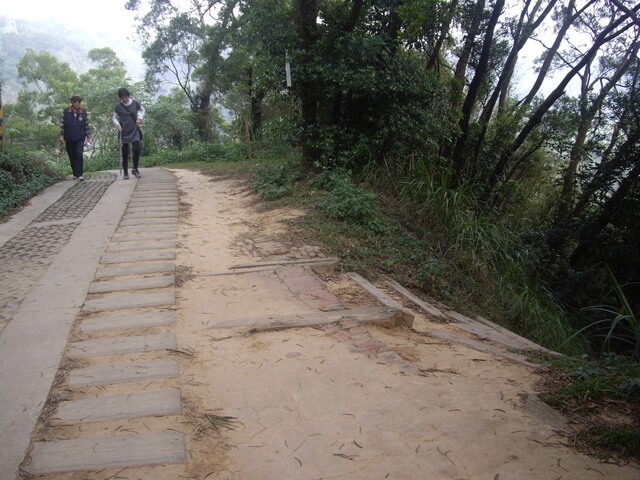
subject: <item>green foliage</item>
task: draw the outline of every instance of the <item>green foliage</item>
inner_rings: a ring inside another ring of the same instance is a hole
[[[354,185],[351,180],[349,171],[342,169],[332,171],[325,171],[311,184],[316,187],[325,189],[327,193],[317,202],[317,206],[329,217],[362,226],[375,233],[384,233],[386,229],[384,219],[376,201],[376,195]]]
[[[608,423],[601,417],[606,405],[607,414],[615,417],[614,409],[624,417],[629,409],[640,407],[640,363],[617,354],[609,353],[596,360],[590,359],[585,355],[581,357],[554,357],[542,356],[541,359],[564,372],[564,380],[556,383],[541,396],[544,401],[570,415],[579,423],[587,421],[589,426],[581,431],[577,436],[579,443],[589,449],[605,455],[613,455],[620,458],[633,458],[640,459],[640,427],[626,422]]]
[[[618,306],[602,305],[587,307],[583,310],[597,313],[603,318],[590,323],[576,332],[573,336],[580,334],[584,332],[597,339],[603,350],[611,351],[616,350],[627,353],[636,359],[640,360],[640,323],[623,288],[618,282],[610,268],[608,268],[611,282],[619,304]]]
[[[272,165],[261,168],[256,172],[254,177],[253,188],[259,193],[261,197],[267,200],[273,200],[288,196],[293,192],[294,186],[302,177],[299,165],[288,164],[280,164]]]
[[[1,153],[0,158],[0,218],[10,214],[12,210],[34,195],[40,190],[54,183],[60,178],[60,174],[55,171],[54,164],[45,161],[32,154],[18,153]]]
[[[640,459],[640,428],[629,426],[596,426],[587,431],[581,432],[578,436],[578,440],[586,443],[591,447],[598,450],[604,450],[613,454],[617,457],[624,459],[633,458]]]

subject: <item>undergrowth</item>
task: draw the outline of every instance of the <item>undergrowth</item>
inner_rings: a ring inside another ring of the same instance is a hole
[[[0,153],[0,219],[5,217],[39,191],[59,180],[63,173],[52,157],[48,159],[46,154],[19,152],[15,153]]]
[[[574,436],[573,443],[586,452],[611,459],[624,460],[632,459],[640,460],[640,364],[632,359],[609,352],[598,359],[591,359],[586,356],[576,357],[551,357],[544,355],[532,355],[535,360],[548,364],[549,368],[539,386],[541,390],[540,397],[543,401],[564,413],[577,430]]]

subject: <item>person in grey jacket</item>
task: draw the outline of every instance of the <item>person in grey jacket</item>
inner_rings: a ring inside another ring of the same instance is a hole
[[[133,162],[132,174],[138,178],[140,178],[139,168],[142,134],[140,129],[145,111],[143,106],[137,101],[131,98],[128,89],[121,87],[118,91],[119,102],[115,105],[112,119],[118,130],[121,141],[121,147],[123,176],[124,180],[129,178],[128,172],[130,145],[132,150]]]
[[[59,142],[64,143],[68,154],[72,170],[73,179],[83,181],[83,159],[84,145],[90,135],[89,118],[88,113],[85,109],[81,108],[82,99],[80,95],[74,95],[70,98],[71,106],[63,110],[60,122]]]

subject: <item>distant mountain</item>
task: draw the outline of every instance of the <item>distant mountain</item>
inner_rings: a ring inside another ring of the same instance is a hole
[[[67,62],[79,75],[96,66],[86,57],[90,49],[110,47],[125,64],[129,76],[135,81],[142,80],[144,76],[144,65],[141,55],[141,47],[133,40],[116,36],[106,28],[100,31],[94,31],[82,25],[64,24],[54,20],[50,21],[15,19],[15,33],[13,29],[13,20],[0,14],[0,79],[3,85],[3,102],[12,103],[17,97],[18,91],[22,89],[18,76],[16,66],[28,48],[38,51],[48,51],[62,62]]]

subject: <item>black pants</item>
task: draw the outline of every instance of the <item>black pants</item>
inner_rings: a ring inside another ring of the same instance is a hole
[[[70,142],[72,141],[66,141],[66,150],[68,154],[73,174],[74,177],[78,177],[83,176],[83,162],[84,140]]]
[[[137,170],[138,168],[141,150],[141,145],[140,141],[135,141],[130,144],[123,142],[122,146],[123,173],[128,175],[129,148],[129,144],[132,146],[133,158],[133,170]]]

